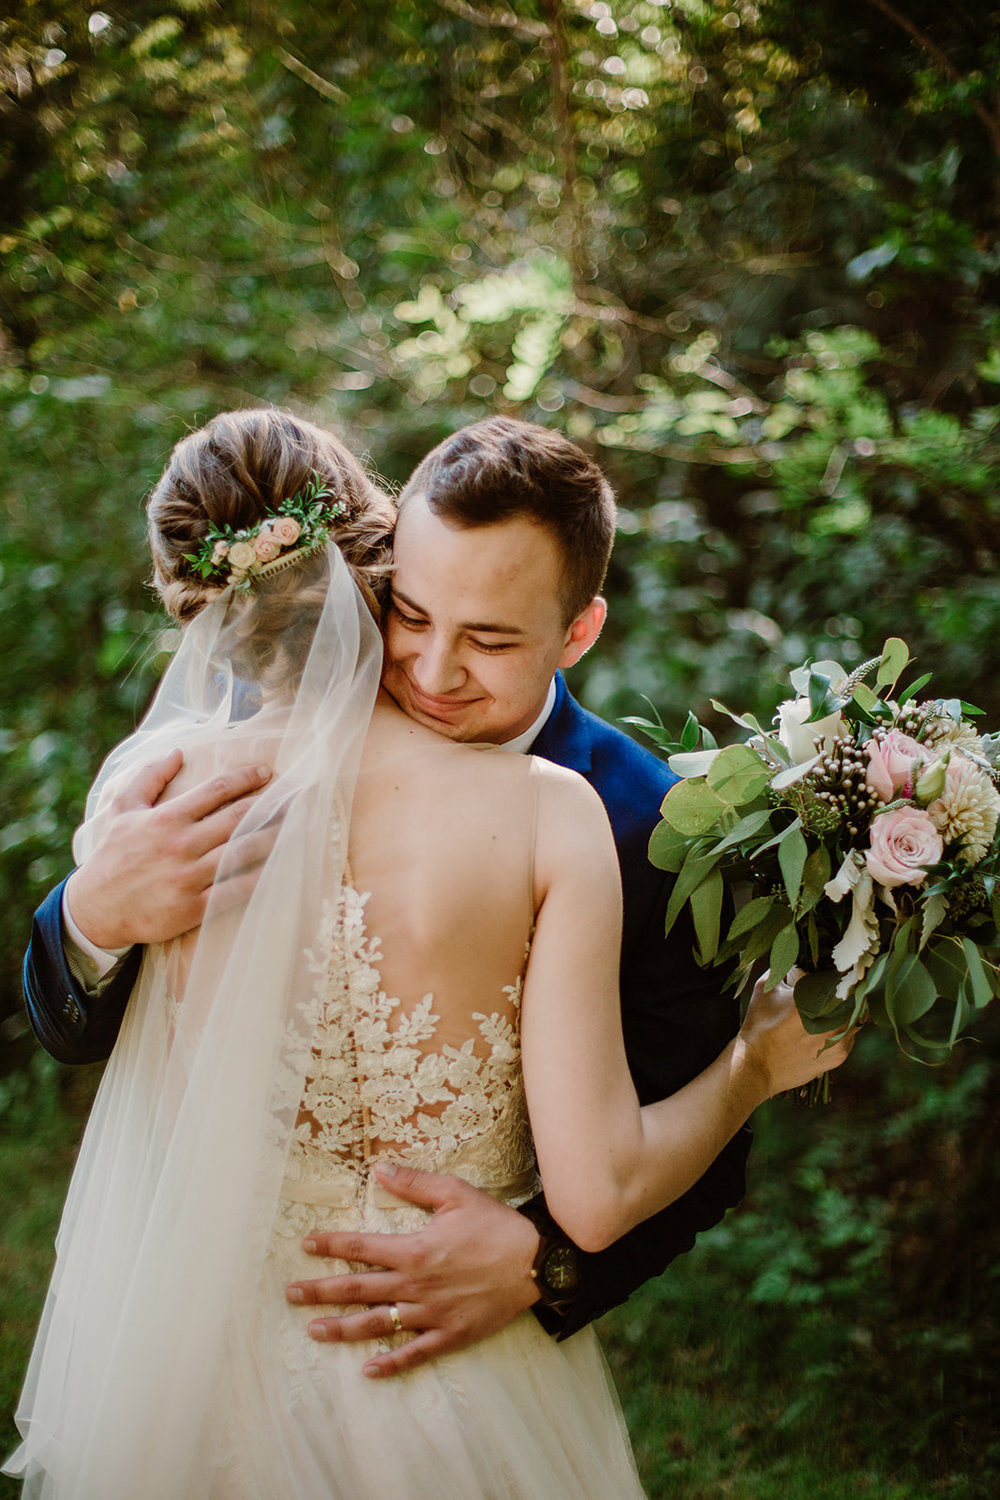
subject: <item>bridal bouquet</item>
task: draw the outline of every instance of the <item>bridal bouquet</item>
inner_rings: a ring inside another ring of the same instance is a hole
[[[910,658],[904,641],[887,640],[881,656],[847,674],[836,662],[816,662],[790,674],[796,696],[781,705],[771,728],[712,703],[750,733],[749,740],[721,749],[691,715],[676,746],[661,725],[633,719],[670,754],[669,764],[682,778],[667,793],[649,846],[652,863],[677,875],[667,913],[668,931],[686,905],[691,909],[699,963],[737,962],[732,982],[741,991],[766,964],[769,984],[777,984],[794,965],[804,971],[794,990],[803,1023],[814,1032],[851,1028],[866,1020],[892,1030],[902,1050],[925,1061],[942,1061],[974,1014],[1000,992],[1000,843],[1000,734],[980,734],[970,721],[981,712],[955,699],[918,699],[930,676],[896,691]],[[722,932],[723,890],[725,882],[748,882],[749,898]]]

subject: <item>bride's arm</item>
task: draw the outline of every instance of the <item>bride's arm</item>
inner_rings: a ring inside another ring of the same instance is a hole
[[[522,1023],[523,1068],[533,1135],[548,1206],[557,1223],[585,1250],[598,1251],[680,1196],[697,1181],[758,1104],[780,1089],[795,1087],[843,1059],[847,1050],[832,1049],[818,1058],[825,1039],[805,1033],[786,987],[767,995],[759,984],[742,1030],[705,1071],[669,1098],[640,1109],[625,1059],[618,991],[621,920],[620,878],[613,841],[604,808],[590,787],[572,774],[555,771],[540,786],[535,882],[540,904],[524,992]]]

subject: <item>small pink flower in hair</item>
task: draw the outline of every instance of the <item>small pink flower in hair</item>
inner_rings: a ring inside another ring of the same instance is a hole
[[[281,543],[268,533],[261,532],[254,540],[252,544],[256,558],[262,562],[270,562],[279,556],[281,551]]]
[[[222,539],[218,539],[214,545],[211,561],[215,564],[226,558],[230,550],[230,546],[228,542]]]
[[[233,568],[240,570],[245,570],[252,566],[258,559],[253,545],[247,542],[241,541],[233,544],[229,550],[228,561]]]
[[[299,522],[292,517],[286,516],[276,517],[271,523],[270,530],[271,537],[283,547],[291,546],[297,541],[301,533],[302,528]]]

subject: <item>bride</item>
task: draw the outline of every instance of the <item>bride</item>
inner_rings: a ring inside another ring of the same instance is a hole
[[[286,1302],[286,1285],[316,1273],[301,1236],[317,1230],[399,1231],[417,1228],[425,1215],[379,1186],[373,1165],[397,1162],[460,1175],[510,1204],[532,1197],[540,1174],[553,1216],[582,1248],[597,1250],[685,1191],[762,1099],[840,1062],[847,1051],[804,1036],[787,992],[756,993],[742,1031],[708,1070],[671,1098],[640,1110],[624,1059],[617,991],[621,917],[617,857],[599,798],[577,775],[544,761],[448,741],[410,720],[380,690],[379,598],[389,570],[393,506],[335,438],[270,409],[223,415],[179,443],[148,505],[156,584],[168,609],[185,624],[180,646],[141,728],[109,757],[92,792],[74,853],[87,857],[119,780],[178,746],[185,762],[169,793],[255,759],[274,773],[221,858],[203,925],[180,939],[148,947],[120,1036],[96,1099],[62,1216],[55,1269],[17,1418],[23,1441],[7,1467],[38,1500],[458,1500],[642,1495],[616,1403],[592,1330],[557,1344],[528,1313],[491,1338],[393,1381],[363,1381],[354,1349],[308,1338],[309,1309]]]

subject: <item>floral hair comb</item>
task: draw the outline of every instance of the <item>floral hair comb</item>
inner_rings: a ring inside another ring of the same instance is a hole
[[[212,527],[193,553],[183,555],[199,578],[222,586],[233,585],[241,592],[248,592],[255,579],[277,571],[329,542],[330,522],[346,513],[345,503],[323,504],[332,492],[315,474],[302,492],[280,502],[276,508],[266,510],[264,518],[254,526],[236,529],[229,526]]]

